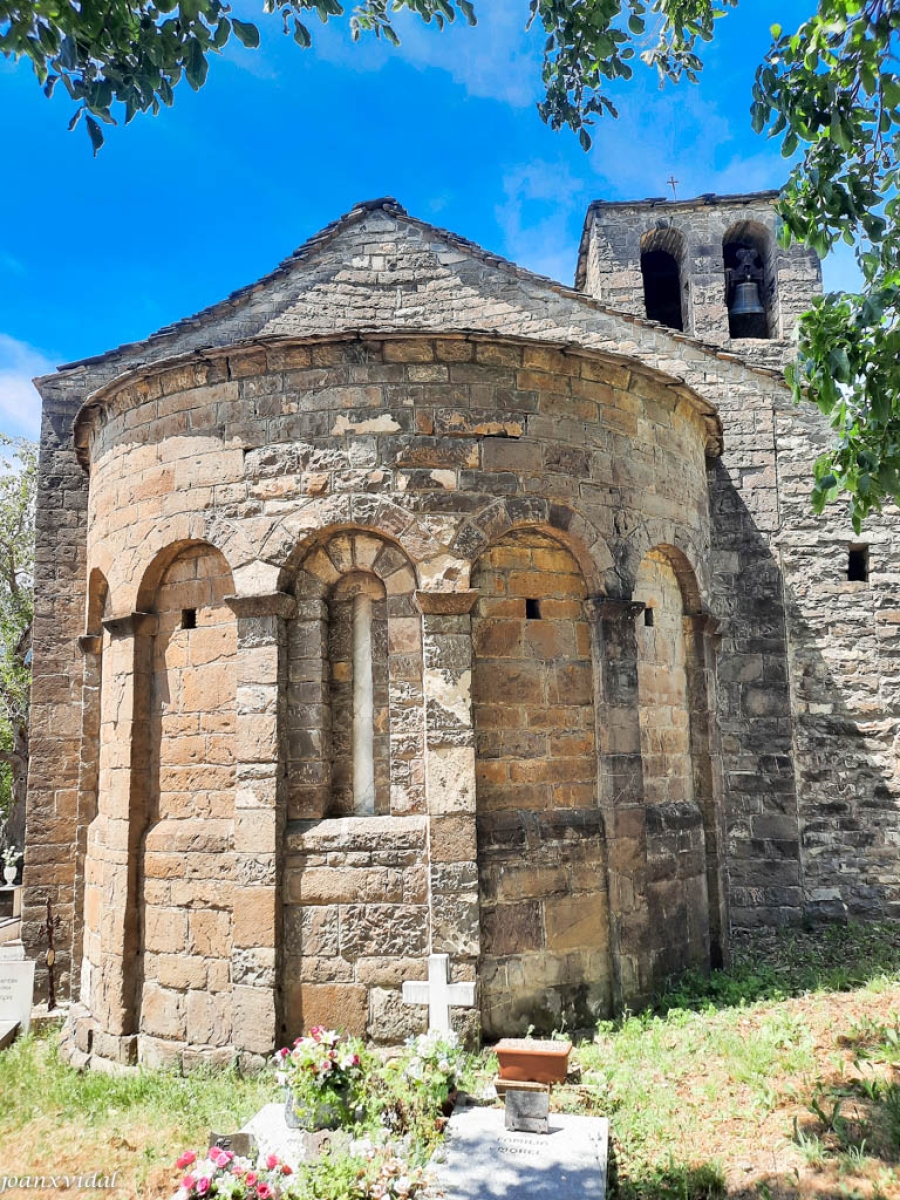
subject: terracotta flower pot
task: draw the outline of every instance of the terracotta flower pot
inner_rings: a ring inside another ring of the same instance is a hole
[[[548,1084],[565,1082],[569,1056],[572,1049],[572,1043],[552,1040],[520,1039],[502,1039],[495,1048],[499,1063],[499,1075],[502,1080]]]

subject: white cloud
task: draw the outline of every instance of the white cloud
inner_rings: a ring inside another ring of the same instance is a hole
[[[431,68],[445,71],[473,97],[492,99],[516,107],[525,107],[534,103],[541,95],[540,72],[542,34],[536,27],[526,34],[527,5],[523,7],[522,0],[493,0],[478,9],[478,28],[470,28],[461,17],[440,32],[434,23],[427,25],[414,14],[400,12],[394,16],[394,25],[401,40],[400,47],[393,47],[369,33],[363,33],[358,42],[352,43],[346,21],[332,19],[324,27],[316,19],[308,22],[313,41],[313,51],[319,59],[355,72],[365,73],[379,71],[390,61],[398,59],[420,70]],[[238,0],[237,8],[246,7],[251,0]]]
[[[17,436],[24,436],[35,439],[39,436],[40,424],[41,400],[31,381],[35,377],[53,371],[55,364],[46,354],[31,345],[0,332],[0,431]]]
[[[512,167],[503,178],[505,200],[495,208],[495,215],[504,237],[503,254],[532,271],[570,285],[574,276],[578,239],[575,224],[579,227],[586,206],[591,197],[584,183],[573,176],[565,163],[538,160]]]

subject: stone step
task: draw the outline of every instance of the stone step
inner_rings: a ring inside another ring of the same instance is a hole
[[[0,918],[0,946],[4,946],[16,942],[20,942],[21,930],[21,919],[18,917],[10,917],[8,918]]]

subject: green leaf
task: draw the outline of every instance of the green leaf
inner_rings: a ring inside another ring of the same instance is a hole
[[[254,24],[241,21],[236,18],[232,18],[232,24],[235,35],[244,46],[248,48],[257,48],[260,44],[260,36],[258,28]]]
[[[86,114],[86,124],[93,150],[94,158],[104,143],[104,137],[100,124],[91,116]]]
[[[196,91],[202,87],[206,80],[208,69],[208,64],[201,45],[197,39],[193,38],[186,43],[184,66],[185,72],[189,85]]]

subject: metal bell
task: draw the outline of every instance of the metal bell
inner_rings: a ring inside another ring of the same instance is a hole
[[[734,289],[733,303],[730,307],[729,312],[732,317],[741,316],[765,315],[765,310],[760,299],[758,283],[752,279],[737,282]]]

